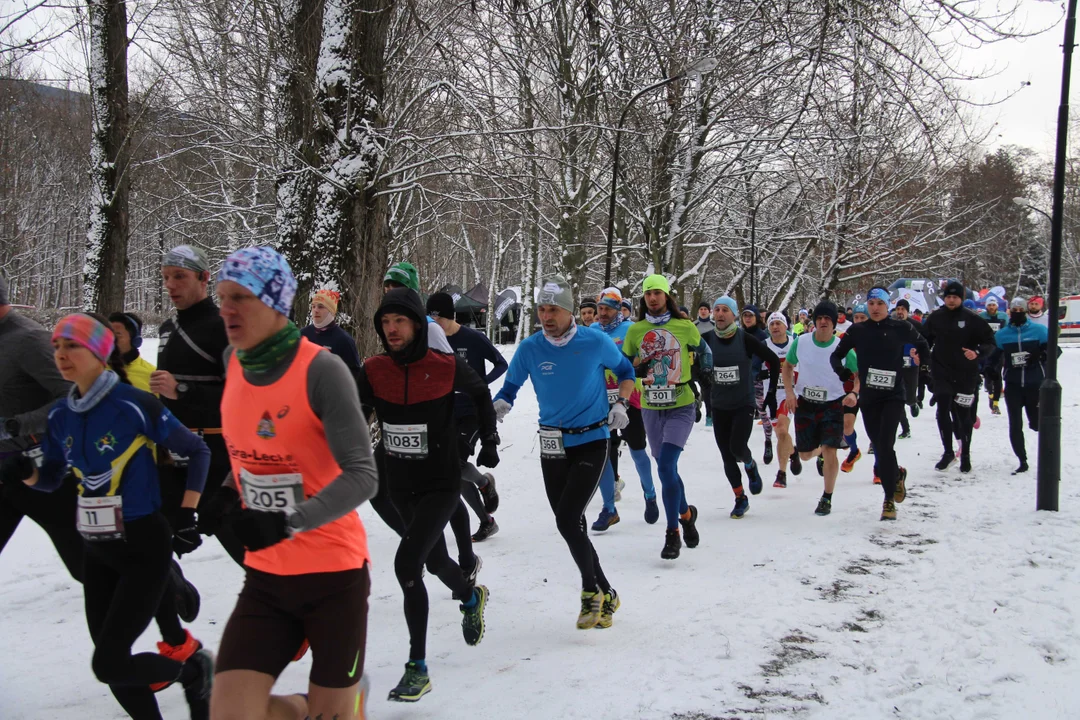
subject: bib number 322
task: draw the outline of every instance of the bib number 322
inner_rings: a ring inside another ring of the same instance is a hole
[[[893,389],[896,385],[896,381],[897,375],[896,371],[882,370],[871,368],[867,370],[866,380],[869,387],[877,389]]]

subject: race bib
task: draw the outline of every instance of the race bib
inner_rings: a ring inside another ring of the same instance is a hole
[[[619,397],[619,391],[617,387],[613,389],[607,389],[607,398],[609,406],[614,405],[617,401]]]
[[[255,475],[241,468],[241,482],[245,503],[248,508],[261,511],[282,511],[294,507],[304,500],[303,482],[301,473],[292,473],[269,475]]]
[[[968,408],[973,406],[975,399],[975,394],[957,394],[955,397],[955,403],[961,407]]]
[[[560,459],[566,457],[562,431],[555,429],[542,428],[539,430],[541,459]]]
[[[914,366],[913,358],[909,355],[905,355],[903,364],[904,368],[910,368]]]
[[[828,392],[826,388],[820,387],[808,387],[803,387],[802,396],[807,400],[822,403],[827,402]]]
[[[676,402],[676,386],[669,386],[646,387],[644,394],[647,404],[653,407],[665,407],[674,406]]]
[[[730,366],[728,367],[714,367],[713,374],[713,378],[714,384],[723,385],[734,385],[738,383],[739,379],[739,366]]]
[[[36,468],[41,469],[43,465],[44,457],[43,448],[39,445],[38,445],[26,450],[22,454],[33,462]]]
[[[79,496],[77,507],[77,529],[86,541],[98,541],[123,540],[125,536],[122,509],[122,496],[98,497],[85,497]]]
[[[1011,353],[1011,363],[1012,367],[1026,366],[1029,355],[1028,351],[1021,351],[1019,352]]]
[[[870,368],[867,372],[866,378],[867,386],[876,389],[893,389],[896,385],[896,371],[881,370]]]
[[[428,457],[428,433],[426,424],[404,425],[398,425],[383,423],[382,431],[384,444],[388,454],[398,458],[421,459]]]

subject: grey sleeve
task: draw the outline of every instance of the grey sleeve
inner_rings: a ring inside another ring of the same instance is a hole
[[[25,334],[21,340],[22,345],[17,355],[20,368],[48,392],[52,399],[37,409],[13,415],[19,425],[19,431],[21,435],[35,434],[40,435],[47,431],[48,415],[55,399],[66,396],[71,384],[64,380],[56,366],[48,333]]]
[[[295,531],[311,530],[341,518],[375,495],[378,488],[378,477],[367,426],[360,404],[353,377],[343,360],[329,352],[320,352],[312,362],[308,372],[308,395],[311,408],[323,423],[329,448],[342,473],[315,495],[299,504],[289,519],[290,528]]]
[[[454,350],[450,345],[443,329],[435,322],[427,322],[428,340],[428,345],[430,349],[450,354],[454,354]]]

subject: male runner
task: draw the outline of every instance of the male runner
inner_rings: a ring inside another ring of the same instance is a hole
[[[773,486],[779,488],[787,488],[787,471],[789,460],[793,475],[801,474],[801,461],[794,447],[794,441],[790,432],[790,416],[786,403],[786,392],[781,381],[774,382],[767,379],[764,386],[767,397],[771,391],[775,396],[778,404],[773,423],[777,438],[778,471]],[[767,325],[770,335],[765,344],[783,363],[793,338],[787,331],[788,323],[787,318],[782,312],[774,312],[769,316]]]
[[[702,301],[698,307],[698,315],[695,320],[695,324],[703,338],[714,329],[710,303]],[[706,373],[700,376],[702,391],[702,398],[706,412],[706,427],[712,427],[713,423],[710,386],[711,380]]]
[[[996,348],[981,364],[981,370],[984,377],[992,414],[1000,416],[999,402],[1002,392],[1003,354]],[[991,294],[985,298],[985,311],[980,315],[987,323],[995,334],[1009,323],[1009,317],[1004,313],[998,311],[998,301],[995,295]]]
[[[1039,432],[1039,393],[1045,371],[1043,363],[1047,353],[1048,331],[1044,326],[1031,322],[1027,316],[1027,306],[1022,297],[1015,297],[1011,303],[1009,324],[995,334],[995,343],[1002,352],[1005,368],[1005,387],[1004,392],[1008,415],[1010,440],[1014,453],[1020,462],[1013,475],[1028,471],[1023,422],[1023,415],[1026,411],[1029,428]]]
[[[579,310],[582,325],[587,327],[592,325],[596,321],[597,307],[596,301],[591,299],[584,299],[581,304]]]

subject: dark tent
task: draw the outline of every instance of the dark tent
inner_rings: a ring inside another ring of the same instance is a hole
[[[488,306],[487,289],[482,283],[477,285],[458,299],[455,303],[455,310],[458,316],[458,321],[467,323],[476,327],[483,327],[487,321],[485,316]]]

